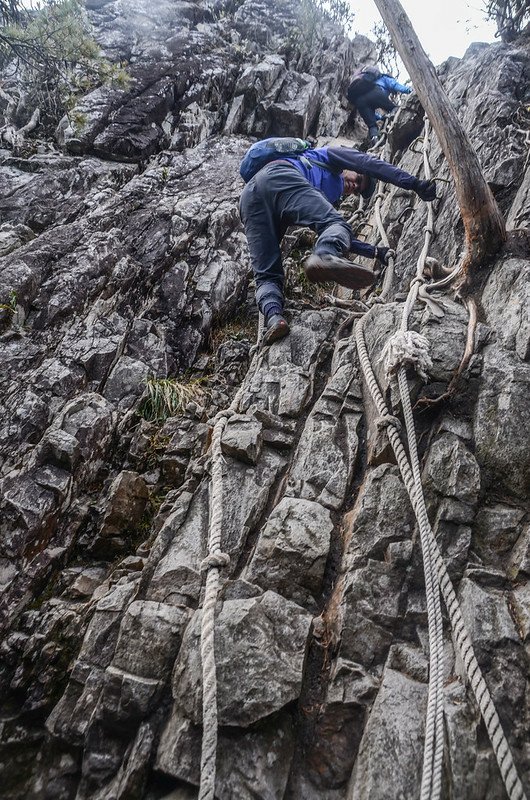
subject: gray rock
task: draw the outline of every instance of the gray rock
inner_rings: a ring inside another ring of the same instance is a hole
[[[262,597],[225,602],[216,619],[216,652],[219,725],[246,727],[280,709],[299,696],[301,685],[305,649],[311,618],[309,614],[297,605],[282,598],[272,591],[267,591]],[[199,653],[200,613],[196,613],[185,634],[181,652],[176,663],[173,679],[173,693],[176,703],[196,725],[202,720],[200,657]]]
[[[331,377],[322,394],[315,404],[303,430],[291,469],[287,492],[296,496],[316,501],[332,509],[339,509],[345,501],[358,451],[358,429],[361,418],[359,398],[361,393],[357,379],[357,367],[356,358],[352,345],[346,347],[340,341],[336,349]]]
[[[465,576],[459,587],[459,598],[466,625],[474,645],[482,649],[487,649],[498,646],[507,641],[519,643],[520,639],[510,613],[507,601],[501,592],[485,589]]]
[[[305,138],[310,130],[318,112],[319,87],[316,78],[309,74],[291,72],[287,74],[281,89],[275,101],[270,105],[269,110],[272,128],[277,135],[284,136],[290,135]]]
[[[145,600],[131,602],[121,622],[119,635],[112,664],[117,669],[149,679],[166,680],[181,643],[183,633],[190,616],[189,610]]]
[[[513,549],[508,566],[508,576],[513,579],[519,576],[519,572],[523,573],[530,574],[530,526],[526,525],[523,529],[519,539]]]
[[[346,551],[347,563],[353,567],[365,563],[368,558],[383,560],[390,544],[412,538],[415,519],[406,490],[403,484],[397,467],[385,465],[369,471],[363,484],[360,488],[356,504],[353,510],[347,517],[348,540]]]
[[[139,523],[148,499],[148,490],[143,478],[135,472],[125,470],[120,473],[111,484],[105,514],[101,526],[100,535],[105,537],[114,536],[135,528]]]
[[[471,505],[476,503],[480,489],[480,469],[473,455],[458,437],[448,433],[443,433],[430,447],[424,470],[425,487],[443,496],[454,498]]]
[[[86,598],[91,596],[97,587],[101,585],[105,577],[106,571],[104,568],[96,567],[82,570],[69,587],[67,591],[68,595],[74,598]]]
[[[328,510],[317,503],[305,500],[284,497],[272,512],[258,540],[257,545],[243,577],[267,589],[271,589],[300,602],[306,592],[299,590],[305,590],[316,598],[320,591],[329,548],[333,524]]]
[[[216,778],[216,794],[221,797],[236,797],[251,800],[258,792],[260,799],[273,800],[284,795],[294,748],[294,729],[290,714],[285,713],[276,718],[276,724],[267,723],[249,731],[227,730],[220,729],[218,741],[218,764]],[[178,708],[174,707],[162,735],[157,755],[156,768],[162,772],[198,786],[201,738],[200,730],[179,714]]]
[[[353,800],[387,798],[390,785],[393,797],[400,798],[417,797],[420,789],[424,728],[424,717],[427,700],[427,686],[391,669],[386,669],[380,689],[371,711],[363,736],[347,796]]]
[[[527,168],[522,182],[514,199],[509,211],[506,222],[507,228],[511,230],[524,228],[528,228],[529,216],[528,212],[530,192],[530,169]]]
[[[491,273],[484,289],[482,297],[482,303],[486,313],[486,322],[495,329],[497,340],[510,350],[514,350],[522,360],[528,360],[530,356],[530,313],[529,309],[530,293],[530,265],[523,259],[509,258],[500,262]]]
[[[262,426],[256,419],[243,415],[235,415],[230,418],[224,430],[221,444],[224,453],[246,463],[253,464],[257,463],[261,451],[262,441]]]
[[[362,568],[352,569],[343,579],[342,597],[340,603],[341,613],[340,626],[340,656],[345,659],[352,660],[366,667],[371,667],[385,658],[393,637],[392,629],[400,615],[400,606],[403,590],[404,574],[400,567],[369,559]]]
[[[526,583],[516,586],[512,595],[512,602],[511,606],[514,620],[522,640],[526,645],[530,638],[530,583],[527,581]]]
[[[530,433],[530,421],[526,412],[528,389],[530,382],[530,367],[526,364],[522,364],[517,356],[494,345],[486,347],[474,425],[477,460],[493,482],[520,497],[527,496],[530,485],[530,451],[527,444]]]
[[[506,557],[510,556],[513,548],[521,533],[524,513],[521,509],[499,503],[484,505],[477,514],[473,527],[473,538],[472,542],[473,550],[486,565],[497,566],[506,561]]]

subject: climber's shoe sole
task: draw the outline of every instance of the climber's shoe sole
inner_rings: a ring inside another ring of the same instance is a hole
[[[268,319],[265,332],[262,341],[263,345],[269,345],[278,340],[283,338],[289,334],[290,330],[289,324],[283,315],[277,314],[272,316]]]
[[[344,258],[328,254],[318,254],[314,253],[304,262],[304,269],[307,279],[311,282],[319,284],[332,281],[338,284],[351,289],[360,289],[372,285],[376,277],[371,269],[351,262]]]

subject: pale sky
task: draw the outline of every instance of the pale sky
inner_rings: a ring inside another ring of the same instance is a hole
[[[414,0],[401,0],[402,5],[408,15],[425,50],[436,66],[450,56],[462,57],[469,44],[476,41],[489,42],[497,41],[494,37],[496,30],[495,22],[484,21],[485,14],[482,8],[482,0]],[[370,36],[370,30],[376,22],[382,21],[373,0],[350,0],[356,15],[353,26],[353,31]]]

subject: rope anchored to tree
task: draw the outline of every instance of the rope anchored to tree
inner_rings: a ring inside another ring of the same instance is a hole
[[[428,248],[424,245],[417,266],[416,278],[412,281],[402,315],[401,330],[392,337],[386,348],[390,372],[396,373],[407,436],[409,456],[407,455],[396,425],[390,422],[392,416],[375,377],[366,346],[364,331],[367,314],[357,323],[355,335],[362,370],[379,415],[379,420],[388,420],[387,433],[418,522],[424,567],[429,629],[429,691],[420,800],[436,800],[440,797],[443,750],[443,634],[439,594],[441,590],[448,612],[456,649],[461,659],[487,729],[509,800],[525,800],[524,790],[492,699],[473,651],[473,647],[465,627],[456,595],[428,519],[423,491],[413,415],[406,375],[406,365],[412,365],[422,370],[428,368],[428,341],[408,330],[408,318],[424,281],[423,272]],[[426,229],[426,239],[432,235],[434,223],[430,214]],[[429,287],[443,285],[459,271],[455,271],[445,279]],[[426,178],[430,178],[430,166],[424,152]],[[424,148],[428,148],[429,126],[427,119]]]

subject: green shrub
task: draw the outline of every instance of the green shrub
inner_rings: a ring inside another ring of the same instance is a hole
[[[123,64],[114,64],[103,57],[98,45],[92,36],[90,25],[84,8],[79,0],[46,0],[36,9],[26,10],[12,1],[10,11],[4,0],[0,0],[0,14],[6,24],[0,34],[0,68],[5,76],[4,87],[18,101],[16,113],[20,117],[8,120],[18,126],[25,124],[33,108],[40,108],[42,121],[46,124],[56,124],[60,117],[74,107],[79,96],[102,84],[110,84],[126,87],[129,80]]]

